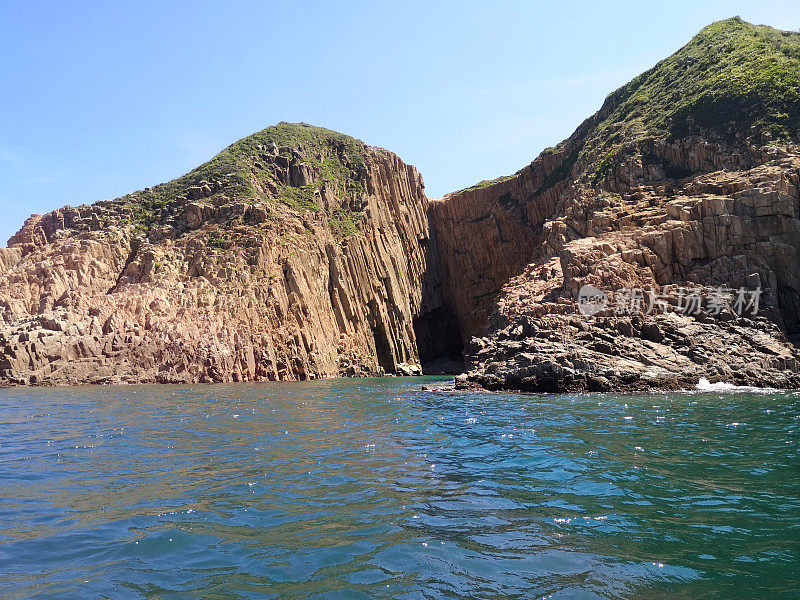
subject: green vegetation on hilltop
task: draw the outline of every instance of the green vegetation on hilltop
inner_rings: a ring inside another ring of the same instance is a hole
[[[753,136],[776,140],[787,140],[795,137],[800,129],[800,33],[779,31],[770,27],[749,24],[738,17],[710,24],[677,52],[611,94],[606,101],[590,136],[595,147],[608,146],[644,136],[674,139],[697,131],[720,139]]]
[[[586,120],[567,141],[543,151],[540,158],[565,152],[561,163],[533,195],[537,196],[570,176],[578,159],[584,159],[591,181],[596,184],[624,155],[619,151],[625,143],[646,138],[673,140],[697,133],[712,141],[733,142],[747,140],[756,145],[793,140],[800,134],[800,33],[784,31],[761,25],[753,25],[737,17],[710,24],[678,51],[609,95],[598,113]],[[489,187],[505,179],[479,182],[467,190]]]
[[[491,180],[483,180],[467,188],[462,189],[454,193],[459,193],[467,191],[477,190],[489,187],[507,180],[511,179],[515,176],[513,175],[507,175],[501,176]]]
[[[272,143],[279,147],[302,148],[303,161],[318,171],[322,182],[335,187],[342,195],[355,195],[363,192],[363,186],[358,174],[364,172],[368,148],[362,141],[331,130],[302,123],[287,123],[283,122],[237,141],[211,160],[207,165],[227,154],[232,158],[237,166],[247,168],[255,156],[259,154],[259,147],[268,146]],[[243,182],[242,195],[255,192],[249,182]]]
[[[123,198],[133,208],[133,221],[139,230],[147,230],[159,222],[165,209],[174,201],[186,198],[191,188],[205,184],[216,185],[214,193],[233,199],[254,200],[277,200],[300,212],[321,210],[315,196],[323,185],[333,188],[341,198],[358,198],[364,191],[362,180],[366,172],[366,159],[370,149],[362,141],[331,130],[302,123],[287,123],[281,122],[233,143],[207,162],[181,177]],[[260,161],[260,155],[268,154],[273,145],[280,149],[279,155],[290,161],[299,161],[311,168],[316,175],[314,183],[301,186],[292,186],[276,181]],[[275,195],[263,192],[265,188],[278,190]],[[293,157],[292,151],[296,151],[301,158]]]

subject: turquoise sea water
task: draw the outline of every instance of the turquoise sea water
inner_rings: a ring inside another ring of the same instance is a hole
[[[373,598],[637,598],[800,598],[800,395],[735,393],[557,396],[421,391],[422,379],[384,379],[273,384],[0,390],[0,597],[8,599]]]

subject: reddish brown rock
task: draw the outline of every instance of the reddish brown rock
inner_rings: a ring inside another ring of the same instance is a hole
[[[701,378],[757,386],[800,387],[800,352],[788,339],[800,335],[800,148],[792,146],[755,148],[746,160],[738,153],[741,169],[723,168],[731,152],[693,138],[671,145],[647,140],[628,149],[635,154],[619,163],[599,185],[586,185],[577,166],[555,200],[553,212],[525,236],[532,247],[522,268],[486,301],[472,304],[474,328],[482,340],[469,346],[470,372],[459,380],[462,386],[477,384],[494,389],[509,388],[536,391],[677,388],[693,386]],[[580,315],[576,301],[582,286],[591,285],[612,295],[622,289],[665,290],[688,286],[707,299],[718,287],[761,289],[759,313],[741,318],[728,310],[717,316],[706,311],[694,316],[675,314],[642,314],[635,323],[609,309],[595,316]],[[450,284],[470,289],[461,296],[479,296],[495,275],[500,282],[512,264],[518,264],[523,242],[502,244],[485,266],[495,272],[479,279],[468,273]],[[641,169],[642,155],[653,156],[653,144],[672,161],[685,160],[684,170],[709,169],[681,179],[668,178],[665,169]],[[484,211],[502,212],[509,183],[481,189]],[[484,246],[478,243],[457,252],[459,264],[485,260]],[[519,329],[536,328],[535,336],[520,336]],[[498,235],[497,230],[484,234],[489,240]],[[710,150],[722,153],[716,160]]]
[[[291,158],[284,156],[296,188],[274,186],[288,196],[267,193],[259,199],[231,198],[220,185],[207,183],[190,186],[185,196],[169,203],[146,229],[136,225],[140,203],[130,198],[31,217],[0,253],[0,382],[45,384],[283,380],[419,371],[419,358],[413,324],[422,307],[422,278],[428,267],[424,244],[428,237],[427,205],[421,176],[392,153],[346,141],[360,156],[349,192],[300,161],[304,153],[295,148]],[[320,161],[346,161],[340,139],[335,138],[319,147]],[[309,194],[308,209],[294,202],[294,189]],[[259,164],[266,169],[270,163],[260,157]]]

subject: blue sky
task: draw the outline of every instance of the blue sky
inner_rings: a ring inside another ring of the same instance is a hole
[[[542,149],[567,137],[582,120],[598,109],[607,94],[684,44],[707,23],[732,16],[785,29],[800,29],[800,2],[627,2],[383,2],[229,1],[221,2],[0,0],[2,87],[0,105],[0,245],[33,213],[110,198],[180,176],[235,140],[280,121],[302,121],[335,129],[391,150],[422,171],[431,198],[515,170],[530,162]]]

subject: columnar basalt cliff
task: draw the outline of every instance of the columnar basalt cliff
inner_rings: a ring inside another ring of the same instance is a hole
[[[420,364],[454,370],[464,355],[469,372],[457,378],[457,385],[533,391],[674,389],[695,385],[699,379],[800,388],[800,327],[800,36],[735,19],[711,24],[682,49],[610,95],[602,107],[566,140],[514,174],[428,202],[419,173],[393,154],[331,131],[302,124],[280,124],[241,140],[182,178],[114,200],[32,217],[0,253],[0,384],[241,381],[420,373]],[[757,312],[706,305],[723,288],[761,290]],[[575,301],[584,285],[606,292],[610,304],[591,315],[581,314]],[[621,302],[630,289],[658,291],[658,310],[642,311]],[[681,311],[679,290],[707,302],[702,311]]]
[[[61,384],[109,382],[188,382],[269,380],[420,372],[413,320],[420,312],[428,235],[427,204],[420,174],[393,154],[331,131],[300,124],[281,124],[239,141],[206,164],[181,179],[115,200],[31,217],[0,253],[0,380],[9,383]]]
[[[800,335],[800,146],[800,35],[747,24],[737,18],[710,25],[681,50],[611,95],[598,113],[583,123],[571,137],[511,177],[450,195],[432,207],[442,262],[466,336],[474,336],[467,349],[471,372],[457,380],[460,385],[540,391],[681,388],[694,385],[700,379],[793,388],[800,386],[800,353],[786,338]],[[709,310],[707,299],[726,295],[722,288],[762,290],[758,314],[735,310],[735,297]],[[605,292],[611,304],[593,316],[580,314],[576,300],[585,284]],[[646,303],[638,311],[623,302],[625,290],[652,290],[661,303],[650,315]],[[703,311],[687,311],[678,298],[690,293],[701,299]]]

